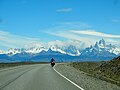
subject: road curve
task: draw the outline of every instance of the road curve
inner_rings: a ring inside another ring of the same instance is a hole
[[[14,68],[9,70],[10,69],[3,71],[5,70],[0,71],[0,90],[80,90],[79,88],[72,84],[68,81],[55,72],[52,67],[48,64],[38,64],[40,65],[36,64],[38,65],[26,65],[18,68]]]

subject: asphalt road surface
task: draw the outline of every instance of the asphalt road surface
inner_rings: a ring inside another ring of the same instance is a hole
[[[80,90],[80,89],[62,77],[57,73],[54,71],[52,67],[48,64],[41,64],[37,65],[27,65],[21,66],[14,68],[2,70],[0,72],[0,90]]]

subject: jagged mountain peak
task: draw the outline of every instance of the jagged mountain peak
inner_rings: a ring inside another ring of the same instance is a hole
[[[95,43],[95,47],[102,47],[102,48],[106,46],[106,43],[104,39],[103,39],[99,40],[99,41]]]
[[[50,47],[47,52],[50,52],[48,53],[53,52],[52,48],[51,47]]]
[[[106,56],[111,57],[113,57],[117,55],[120,55],[120,49],[119,49],[114,45],[110,44],[106,44],[105,40],[103,39],[101,39],[101,40],[95,43],[95,45],[91,45],[91,46],[87,48],[82,51],[81,56],[86,56],[97,57],[97,58],[101,56],[102,57],[108,57]]]
[[[98,49],[99,47],[98,42],[96,42],[94,46],[94,48]]]
[[[96,44],[91,47],[92,48],[93,48],[99,52],[100,51],[105,51],[106,47],[106,43],[104,39],[103,39],[99,40],[99,41],[95,43]]]
[[[106,45],[106,43],[104,39],[102,39],[99,41],[99,45],[104,46]]]

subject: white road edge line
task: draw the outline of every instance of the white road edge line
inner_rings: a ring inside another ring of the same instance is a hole
[[[84,90],[84,89],[69,79],[65,77],[65,76],[60,73],[53,67],[54,71],[64,78],[65,79],[77,87],[82,90]]]

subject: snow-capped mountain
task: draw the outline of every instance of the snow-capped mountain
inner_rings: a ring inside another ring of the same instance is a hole
[[[0,54],[6,54],[6,52],[2,50],[0,50]]]
[[[109,58],[114,57],[120,54],[120,49],[118,49],[115,45],[109,44],[107,45],[104,39],[100,40],[101,41],[94,43],[96,44],[92,46],[92,45],[89,47],[83,50],[81,54],[81,57],[89,57],[96,58],[105,57],[103,58],[111,57]]]
[[[80,54],[80,52],[75,46],[71,45],[69,46],[64,48],[64,50],[68,55],[75,56],[79,56]]]
[[[54,46],[50,46],[49,48],[41,47],[32,47],[25,49],[26,48],[17,49],[13,49],[11,48],[7,51],[6,52],[1,50],[0,53],[1,54],[8,54],[10,56],[20,53],[24,53],[23,52],[35,54],[39,53],[43,51],[45,51],[49,53],[50,49],[52,51],[59,52],[63,54],[67,54],[73,56],[79,56],[80,54],[79,49],[78,51],[76,47],[71,45],[66,47],[67,46],[63,47],[59,47],[56,45]],[[51,54],[52,54],[52,53],[51,52]]]
[[[69,57],[70,60],[70,58],[75,59],[75,58],[78,59],[84,59],[82,58],[87,59],[85,58],[91,59],[89,58],[94,59],[102,59],[100,60],[108,59],[106,60],[111,59],[119,55],[120,55],[120,48],[116,47],[116,46],[111,44],[107,44],[103,38],[102,40],[101,40],[97,42],[93,45],[91,45],[91,46],[81,50],[81,49],[78,48],[74,45],[72,45],[60,46],[56,44],[52,45],[48,45],[49,47],[44,46],[40,46],[38,45],[33,47],[25,48],[12,49],[12,48],[7,51],[0,50],[0,60],[2,56],[2,60],[4,55],[4,57],[8,58],[6,59],[11,58],[13,60],[20,59],[18,60],[23,60],[23,61],[25,60],[34,59],[38,60],[36,59],[42,58],[44,59],[48,57],[54,57],[55,55],[55,58],[59,57],[59,59],[67,58],[66,59]],[[79,44],[79,42],[76,43]]]
[[[117,55],[120,55],[120,48],[118,48],[114,45],[110,44],[108,45],[106,45],[106,50],[110,52],[111,53],[113,53]]]
[[[95,45],[91,45],[91,46],[84,49],[85,50],[81,50],[77,48],[75,48],[77,47],[73,45],[69,45],[60,47],[57,45],[52,45],[49,47],[40,46],[39,48],[39,46],[35,47],[25,48],[16,48],[18,49],[14,48],[16,49],[11,48],[7,51],[0,50],[0,54],[3,54],[14,55],[18,53],[23,53],[23,52],[36,54],[41,52],[44,51],[49,52],[49,50],[50,50],[62,53],[63,54],[67,54],[73,56],[79,56],[84,53],[84,54],[89,52],[93,52],[91,53],[95,52],[97,53],[102,52],[104,51],[109,52],[113,54],[118,55],[120,54],[120,48],[118,48],[114,45],[110,44],[106,44],[105,40],[104,39],[100,40],[101,41],[95,43]]]
[[[15,54],[23,52],[23,49],[15,49],[17,48],[14,49],[10,48],[7,52],[6,50],[6,55],[7,53],[10,57],[11,56]]]
[[[49,49],[47,50],[48,52],[52,51],[59,52],[63,54],[68,54],[58,46],[57,45],[53,46],[51,45]]]

